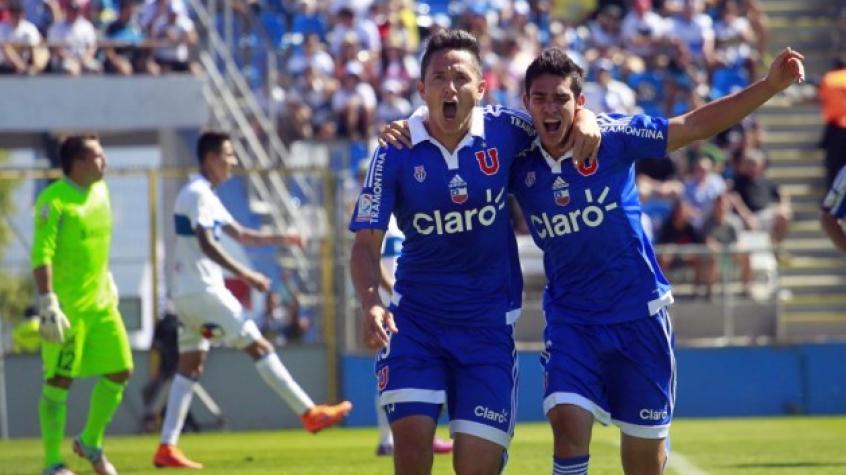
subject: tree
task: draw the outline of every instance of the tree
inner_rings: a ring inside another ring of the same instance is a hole
[[[17,322],[24,314],[24,310],[32,303],[34,286],[31,278],[28,274],[17,275],[4,268],[0,267],[0,318],[7,322]],[[8,244],[11,238],[11,231],[5,218],[16,210],[13,200],[13,192],[20,184],[20,179],[8,179],[0,178],[0,218],[0,257],[0,262],[2,262]],[[0,150],[0,165],[9,159],[8,151]]]

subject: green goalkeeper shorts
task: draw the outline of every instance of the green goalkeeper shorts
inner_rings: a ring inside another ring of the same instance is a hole
[[[67,316],[72,324],[65,336],[65,341],[61,344],[43,342],[42,347],[43,372],[45,381],[57,375],[72,378],[76,378],[117,373],[133,369],[132,355],[127,333],[121,317],[116,308],[111,310],[83,316]]]

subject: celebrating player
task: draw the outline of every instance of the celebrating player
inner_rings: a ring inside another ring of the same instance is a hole
[[[515,422],[517,369],[512,327],[520,312],[522,282],[506,199],[510,170],[516,155],[531,143],[532,133],[528,116],[496,108],[477,108],[484,93],[478,43],[468,32],[453,30],[432,35],[424,52],[418,90],[429,108],[428,117],[411,117],[411,149],[383,147],[376,151],[349,226],[356,234],[351,257],[352,277],[364,312],[363,329],[365,344],[382,350],[377,357],[376,369],[381,403],[387,411],[395,441],[394,464],[398,474],[431,473],[432,441],[441,405],[447,403],[451,433],[456,442],[453,463],[456,473],[498,473],[504,465]],[[389,310],[383,305],[379,296],[381,244],[392,212],[405,236]],[[580,123],[595,127],[593,117],[586,114]]]
[[[43,340],[42,351],[44,383],[39,404],[39,419],[45,456],[44,475],[73,475],[64,463],[60,448],[65,429],[69,387],[76,377],[100,376],[92,391],[87,419],[83,431],[73,442],[73,451],[88,460],[97,474],[109,475],[118,473],[103,453],[104,432],[121,402],[124,389],[133,367],[128,337],[117,307],[118,295],[108,267],[112,225],[109,191],[103,180],[106,158],[98,138],[92,135],[78,135],[65,138],[60,147],[59,154],[64,176],[43,190],[36,201],[35,228],[31,259],[38,294],[39,331]]]
[[[293,379],[278,357],[272,345],[264,339],[253,321],[245,319],[240,304],[225,286],[221,267],[242,278],[252,287],[265,293],[271,284],[267,277],[242,265],[223,250],[219,243],[221,230],[244,245],[302,245],[301,236],[260,232],[241,227],[227,211],[214,191],[215,187],[230,177],[236,158],[230,137],[226,133],[209,131],[202,134],[196,145],[201,174],[191,178],[177,196],[174,212],[176,237],[173,302],[183,325],[179,338],[179,367],[171,386],[159,447],[152,462],[158,467],[199,468],[203,466],[187,458],[176,446],[192,397],[195,385],[201,374],[211,340],[226,341],[241,349],[255,361],[256,370],[264,381],[300,418],[306,430],[316,432],[335,424],[345,417],[352,407],[348,400],[336,405],[316,405]]]
[[[634,180],[634,160],[659,157],[696,140],[705,139],[734,124],[794,81],[803,79],[802,55],[787,48],[772,63],[768,76],[745,89],[680,116],[668,119],[647,116],[599,115],[603,138],[598,157],[581,166],[570,166],[568,149],[560,141],[584,99],[581,93],[582,71],[559,49],[546,50],[531,64],[526,73],[524,103],[537,128],[539,138],[524,158],[517,159],[512,175],[511,189],[520,202],[535,242],[544,252],[544,264],[548,283],[544,297],[546,349],[542,356],[546,377],[544,407],[554,432],[554,473],[587,474],[592,420],[618,425],[622,433],[621,452],[624,471],[628,474],[661,474],[667,459],[665,443],[674,409],[676,373],[671,322],[665,307],[672,303],[670,286],[658,266],[652,248],[640,224],[641,211]]]

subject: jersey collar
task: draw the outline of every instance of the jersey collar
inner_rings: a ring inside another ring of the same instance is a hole
[[[201,182],[205,186],[213,190],[214,188],[209,180],[204,176],[200,173],[195,173],[197,174],[192,174],[190,178],[191,181],[197,181]]]
[[[544,160],[554,174],[561,174],[561,167],[562,163],[569,162],[572,157],[573,153],[572,149],[566,152],[564,156],[561,157],[557,160],[545,150],[538,136],[534,141],[534,145],[539,149]]]
[[[420,143],[427,140],[437,147],[440,151],[449,169],[452,170],[458,169],[458,154],[461,149],[472,144],[474,137],[485,139],[484,113],[482,107],[475,107],[472,111],[470,129],[467,134],[457,146],[454,152],[450,153],[443,145],[429,134],[424,124],[425,121],[428,117],[428,109],[424,106],[420,106],[412,115],[408,120],[408,124],[411,135],[412,147]]]

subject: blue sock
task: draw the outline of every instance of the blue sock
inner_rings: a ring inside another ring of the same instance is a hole
[[[590,456],[586,455],[584,456],[565,458],[553,457],[553,475],[587,475]]]

